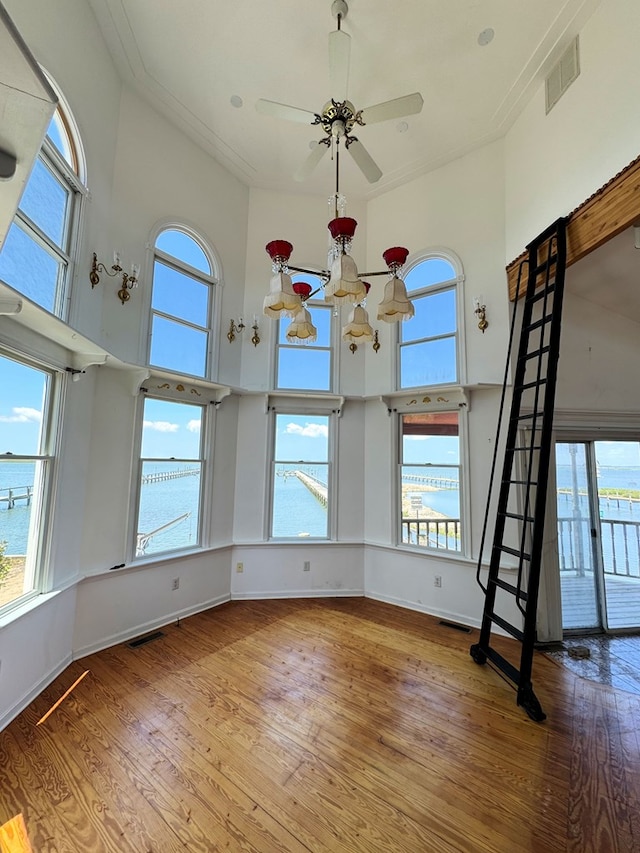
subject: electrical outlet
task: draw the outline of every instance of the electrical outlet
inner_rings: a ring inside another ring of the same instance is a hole
[[[434,586],[438,588],[442,588],[442,578],[439,574],[434,577]]]
[[[310,571],[310,561],[306,560],[308,561],[304,561],[303,567],[303,571],[308,572],[306,571]]]
[[[180,578],[178,577],[179,578],[174,578],[172,582],[172,590],[174,591],[179,589],[180,583]]]
[[[244,569],[244,565],[243,562],[238,562],[236,565],[236,572],[239,573],[243,573]]]

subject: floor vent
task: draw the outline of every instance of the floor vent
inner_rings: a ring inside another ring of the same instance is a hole
[[[137,648],[143,645],[153,641],[161,637],[165,636],[162,631],[157,631],[147,635],[137,638],[127,643],[128,647],[133,648]]]
[[[471,629],[467,626],[460,624],[444,620],[440,620],[439,623],[440,625],[465,633],[471,633]]]
[[[546,104],[547,115],[573,82],[577,79],[580,73],[579,52],[578,37],[576,37],[547,77],[545,82]]]

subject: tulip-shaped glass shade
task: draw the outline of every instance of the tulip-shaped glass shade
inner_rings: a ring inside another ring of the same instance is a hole
[[[355,343],[373,340],[373,332],[366,309],[360,305],[354,307],[349,316],[348,323],[342,329],[342,340]]]
[[[414,307],[407,295],[406,288],[404,282],[395,275],[385,285],[383,300],[378,306],[377,319],[389,323],[411,319],[414,315]]]
[[[331,267],[331,277],[325,288],[325,301],[338,305],[344,303],[357,303],[366,297],[366,291],[363,283],[359,278],[356,265],[352,257],[348,254],[340,253],[334,260]]]
[[[295,343],[311,343],[316,341],[317,337],[317,328],[313,325],[309,311],[303,305],[295,315],[287,330],[286,335],[288,341]]]
[[[264,314],[271,317],[278,318],[282,316],[289,316],[293,317],[300,308],[302,304],[300,297],[294,292],[291,278],[287,273],[279,272],[272,276],[270,284],[270,291],[264,299],[263,308]]]

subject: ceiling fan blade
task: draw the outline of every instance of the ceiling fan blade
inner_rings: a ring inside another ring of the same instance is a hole
[[[374,183],[378,181],[383,174],[366,149],[359,140],[355,139],[348,146],[349,152],[369,183]]]
[[[262,114],[294,122],[308,124],[313,124],[315,119],[315,113],[295,107],[263,99],[259,99],[256,103],[256,110]]]
[[[298,182],[302,182],[307,179],[316,167],[326,152],[330,147],[322,142],[318,142],[316,146],[311,152],[302,165],[296,172],[294,175],[294,180]]]
[[[419,113],[422,109],[423,105],[423,99],[420,93],[415,93],[384,102],[362,110],[362,122],[367,125],[379,122]]]
[[[351,44],[351,37],[341,29],[329,33],[329,65],[331,92],[332,98],[339,102],[344,101],[347,97],[349,73]]]

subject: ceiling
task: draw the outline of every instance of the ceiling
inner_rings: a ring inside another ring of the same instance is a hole
[[[260,115],[254,107],[260,97],[319,113],[329,97],[328,32],[337,28],[329,0],[185,0],[89,0],[116,64],[125,80],[247,185],[301,192],[332,192],[335,170],[327,156],[304,184],[296,184],[291,177],[309,154],[309,145],[324,135],[317,128]],[[357,109],[419,91],[425,100],[421,114],[407,117],[405,130],[398,119],[357,129],[357,135],[384,173],[379,182],[369,185],[350,158],[342,158],[341,189],[351,197],[367,198],[412,179],[504,134],[567,46],[599,4],[597,0],[405,0],[349,0],[349,10],[341,28],[351,36],[349,98]],[[479,35],[491,28],[495,35],[487,46],[479,45]]]

